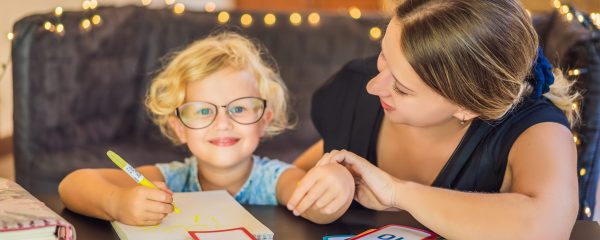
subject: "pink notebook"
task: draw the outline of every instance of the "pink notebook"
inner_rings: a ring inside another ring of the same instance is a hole
[[[75,240],[76,236],[74,227],[60,216],[51,210],[42,202],[37,199],[19,185],[11,180],[0,178],[0,239],[46,239]]]

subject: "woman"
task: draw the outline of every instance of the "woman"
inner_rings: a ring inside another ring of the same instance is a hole
[[[577,120],[577,114],[571,107],[578,94],[571,91],[571,86],[558,71],[554,73],[538,47],[538,38],[527,13],[517,0],[410,0],[399,4],[382,41],[382,50],[377,60],[378,74],[370,80],[363,78],[368,76],[369,68],[351,63],[321,88],[313,97],[313,120],[323,139],[311,147],[294,164],[308,170],[317,164],[342,163],[353,173],[357,186],[355,199],[364,206],[375,210],[396,209],[406,210],[427,227],[449,239],[568,239],[577,214],[576,150],[569,127]],[[302,180],[287,206],[301,214],[314,200],[312,182]]]

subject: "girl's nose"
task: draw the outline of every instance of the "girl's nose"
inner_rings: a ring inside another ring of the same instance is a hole
[[[226,109],[224,108],[223,108],[219,110],[224,110],[222,111],[218,111],[218,113],[214,122],[214,127],[218,130],[228,130],[232,128],[233,124],[233,120],[229,117]]]

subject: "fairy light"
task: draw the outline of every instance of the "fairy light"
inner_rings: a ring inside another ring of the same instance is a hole
[[[44,23],[44,29],[50,31],[52,29],[53,25],[51,22],[47,21]]]
[[[313,12],[308,15],[308,21],[310,25],[315,26],[319,25],[320,21],[320,16],[318,13],[314,12]]]
[[[355,7],[350,7],[349,10],[349,15],[354,19],[360,19],[362,15],[361,10],[359,8]]]
[[[100,15],[97,14],[95,15],[91,18],[92,22],[94,25],[98,25],[102,23],[102,19]]]
[[[82,2],[82,7],[85,11],[86,10],[90,9],[91,2],[87,0],[86,0]]]
[[[60,7],[56,7],[54,11],[55,15],[57,16],[61,16],[63,13],[63,8],[59,6]]]
[[[572,69],[574,70],[569,70],[568,73],[569,76],[577,76],[581,75],[581,70],[579,69]]]
[[[82,19],[81,26],[84,30],[86,30],[90,29],[91,25],[91,21],[88,19],[84,19],[83,21]]]
[[[583,15],[581,13],[577,13],[577,18],[580,23],[583,23],[585,19]]]
[[[302,17],[299,13],[295,12],[291,14],[289,18],[291,24],[295,26],[297,26],[301,25],[302,21]]]
[[[251,25],[253,21],[253,19],[251,15],[249,14],[243,14],[240,19],[240,24],[241,22],[242,26],[247,27],[251,26]]]
[[[216,4],[213,2],[209,2],[207,3],[206,3],[204,7],[205,11],[210,13],[215,11],[216,9]]]
[[[14,33],[10,32],[8,33],[7,34],[7,39],[11,41],[14,39]]]
[[[98,7],[98,3],[97,0],[91,0],[89,1],[90,5],[89,8],[92,10],[96,9]]]
[[[173,12],[177,15],[182,15],[184,13],[185,9],[185,5],[182,3],[178,3],[174,5]]]
[[[581,176],[584,176],[587,172],[588,171],[584,168],[581,168],[579,172],[580,177]]]
[[[175,0],[164,0],[165,4],[168,5],[173,5],[175,2]]]
[[[562,14],[566,14],[570,12],[570,9],[568,5],[562,5],[560,9],[560,11]]]
[[[147,6],[151,4],[152,2],[152,0],[141,0],[142,4],[142,5]]]
[[[584,212],[588,218],[591,217],[592,213],[591,208],[588,206],[587,206],[584,208]]]
[[[566,17],[568,21],[572,21],[574,17],[572,13],[571,14],[570,12],[566,14]]]
[[[382,34],[382,30],[378,27],[372,27],[369,31],[370,38],[373,40],[379,40],[381,38]]]
[[[227,12],[223,11],[218,14],[217,19],[219,23],[223,24],[228,22],[230,18],[230,14]]]
[[[561,7],[562,5],[561,1],[559,0],[554,0],[553,3],[554,8],[558,8],[557,9]]]
[[[276,16],[274,14],[270,13],[269,13],[264,16],[264,21],[267,26],[273,26],[276,22]]]
[[[57,24],[56,27],[56,32],[61,34],[64,33],[64,26],[61,22],[60,24]]]
[[[578,110],[579,108],[579,107],[578,103],[573,103],[572,106],[573,111],[574,110]]]
[[[576,135],[578,134],[573,134],[573,140],[576,145],[580,145],[581,142],[580,138]]]

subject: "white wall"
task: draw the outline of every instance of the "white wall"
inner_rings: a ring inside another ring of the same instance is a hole
[[[12,27],[15,22],[24,17],[32,14],[47,13],[52,12],[57,6],[61,6],[65,11],[77,11],[82,10],[82,0],[21,0],[17,1],[2,1],[0,4],[0,65],[8,63],[10,55],[11,42],[7,39],[7,34],[12,31]],[[0,139],[12,135],[13,129],[13,125],[12,74],[12,65],[9,65],[4,75],[0,80]],[[186,5],[186,10],[203,10],[205,4],[210,1],[216,3],[217,9],[231,9],[235,7],[235,0],[175,0]],[[100,6],[118,6],[134,4],[137,5],[142,5],[142,0],[96,0]],[[164,0],[153,0],[149,7],[156,8],[161,8],[165,6]]]

